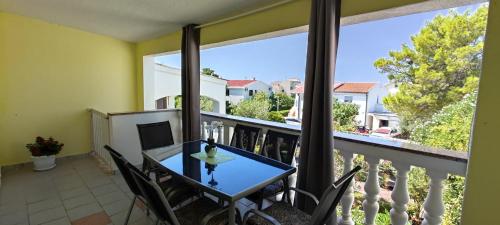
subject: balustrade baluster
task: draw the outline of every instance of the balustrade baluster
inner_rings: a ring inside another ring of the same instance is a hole
[[[430,178],[430,188],[428,194],[424,203],[424,220],[422,225],[439,225],[442,221],[442,217],[444,213],[444,205],[442,193],[443,191],[443,180],[447,178],[447,173],[442,172],[438,171],[427,170],[427,174]]]
[[[223,130],[224,128],[223,135],[224,135],[223,142],[224,140],[223,144],[228,145],[230,144],[230,139],[229,132],[230,134],[229,127],[228,125],[224,125]]]
[[[353,180],[346,190],[343,197],[342,196],[341,205],[342,210],[341,217],[339,223],[339,225],[354,225],[354,220],[353,222],[351,211],[354,200],[354,183],[355,181]],[[340,151],[340,153],[343,157],[344,163],[343,173],[347,173],[347,172],[352,170],[353,166],[353,156],[354,156],[352,152],[342,151]]]
[[[217,131],[218,135],[217,133],[218,138],[217,139],[217,143],[222,144],[224,143],[224,135],[223,137],[224,133],[223,135],[224,130],[223,126],[217,126]]]
[[[408,220],[408,215],[406,211],[407,209],[407,204],[409,201],[409,196],[408,189],[407,185],[408,173],[410,169],[410,165],[402,163],[392,162],[393,166],[397,172],[396,179],[396,183],[391,195],[393,201],[392,205],[392,209],[390,211],[391,221],[393,225],[403,225],[407,224]]]
[[[207,132],[207,127],[206,129],[207,125],[207,123],[208,122],[204,121],[203,120],[201,128],[202,130],[202,138],[203,140],[207,140],[208,137]]]
[[[378,202],[379,196],[379,190],[380,190],[378,178],[378,167],[380,160],[379,158],[371,157],[366,157],[365,159],[367,162],[369,167],[368,172],[368,177],[364,187],[366,193],[365,198],[363,202],[363,208],[365,212],[365,225],[375,225],[375,219],[378,212],[379,206]]]

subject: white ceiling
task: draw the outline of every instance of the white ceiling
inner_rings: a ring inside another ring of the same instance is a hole
[[[135,42],[154,38],[178,30],[184,25],[192,23],[201,24],[205,23],[247,10],[252,9],[276,2],[278,0],[0,0],[0,11],[8,12],[39,19],[53,23],[71,27],[90,32],[111,36],[123,40]]]

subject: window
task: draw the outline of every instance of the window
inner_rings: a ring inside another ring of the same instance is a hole
[[[353,96],[345,96],[344,98],[344,102],[347,103],[352,103],[353,99]]]
[[[249,92],[249,96],[253,96],[254,93],[253,90],[250,90]]]

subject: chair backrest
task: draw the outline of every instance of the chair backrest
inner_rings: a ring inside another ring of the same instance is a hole
[[[156,217],[160,220],[169,224],[180,225],[176,217],[172,208],[168,202],[160,187],[149,177],[142,172],[131,164],[126,164],[138,186],[147,202],[149,209],[155,213]]]
[[[322,196],[318,205],[313,212],[311,221],[310,225],[322,225],[328,222],[333,213],[336,213],[336,208],[346,190],[354,178],[355,174],[362,168],[360,166],[356,166],[354,169],[344,175],[340,178],[333,184],[324,191]]]
[[[298,135],[287,134],[271,130],[269,130],[266,135],[265,140],[260,151],[261,155],[274,159],[287,164],[291,166],[295,153],[299,137]]]
[[[141,196],[141,194],[140,190],[132,176],[126,164],[130,164],[122,155],[107,145],[103,146],[110,154],[112,158],[119,170],[124,179],[132,192],[136,195]]]
[[[230,145],[237,148],[243,149],[250,152],[254,152],[255,150],[255,146],[259,137],[261,130],[260,128],[242,125],[241,124],[237,124],[234,129],[234,130]]]
[[[165,121],[163,122],[152,123],[144,124],[137,124],[138,131],[142,150],[146,150],[173,145],[174,143],[171,127],[169,121]]]

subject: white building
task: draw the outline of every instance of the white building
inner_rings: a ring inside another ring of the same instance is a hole
[[[344,82],[346,83],[338,83],[334,84],[333,96],[337,101],[352,103],[358,105],[359,109],[359,113],[356,117],[359,126],[362,126],[371,129],[375,129],[379,127],[388,126],[395,128],[399,128],[399,120],[397,116],[389,111],[383,106],[382,99],[389,94],[389,86],[385,86],[378,83]],[[298,86],[295,91],[297,93],[294,106],[290,111],[289,117],[300,120],[302,116],[303,95],[304,87],[302,86]]]
[[[277,93],[282,92],[286,93],[287,95],[291,95],[295,93],[295,89],[302,84],[301,80],[297,78],[289,78],[289,79],[282,81],[276,81],[272,82],[272,89],[273,93]]]
[[[264,82],[253,79],[254,80],[227,80],[227,89],[226,93],[227,99],[231,104],[237,104],[241,101],[251,98],[255,93],[263,92],[270,96],[272,89],[272,87]]]
[[[149,95],[151,99],[145,99],[145,109],[148,110],[158,109],[175,108],[175,97],[181,95],[182,95],[181,84],[181,70],[178,68],[171,67],[161,64],[155,64],[154,69],[154,79],[150,85],[144,87],[145,92],[152,93]],[[200,95],[210,98],[214,103],[214,112],[222,113],[226,112],[225,96],[227,83],[226,80],[206,75],[201,75],[200,80]]]

